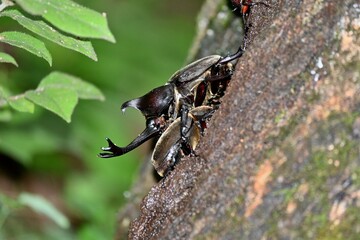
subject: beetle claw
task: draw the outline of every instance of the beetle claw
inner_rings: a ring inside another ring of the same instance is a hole
[[[114,154],[108,153],[102,153],[98,154],[99,157],[104,158],[109,158],[114,157]]]
[[[107,148],[110,148],[116,146],[109,138],[106,138],[106,140],[108,143],[109,147]],[[107,151],[106,149],[105,151]]]
[[[111,152],[109,153],[99,153],[98,156],[102,158],[109,158],[119,156],[124,154],[124,149],[117,146],[108,138],[106,138],[106,140],[108,143],[108,147],[102,147],[101,149],[102,151]]]
[[[109,147],[101,147],[101,150],[104,151],[110,151],[112,149]]]

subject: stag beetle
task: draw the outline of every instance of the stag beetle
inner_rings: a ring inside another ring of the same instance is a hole
[[[129,107],[137,108],[144,116],[146,120],[146,127],[141,134],[125,147],[118,147],[107,137],[108,147],[101,147],[104,152],[99,154],[99,157],[108,158],[120,156],[132,150],[152,138],[159,138],[156,144],[152,157],[152,162],[159,175],[162,176],[173,167],[179,158],[183,155],[191,154],[198,143],[200,135],[206,127],[206,120],[210,118],[220,103],[219,101],[225,90],[234,68],[230,62],[242,56],[244,50],[240,47],[235,54],[224,57],[217,55],[208,56],[191,63],[173,74],[165,85],[156,88],[141,97],[130,100],[122,104],[121,108],[123,112]]]

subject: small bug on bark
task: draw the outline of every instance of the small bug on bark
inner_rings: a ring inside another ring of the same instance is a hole
[[[235,7],[234,11],[238,12],[242,17],[245,28],[245,32],[247,32],[249,27],[247,21],[248,18],[251,10],[251,7],[257,5],[263,5],[267,7],[271,7],[270,5],[262,1],[258,1],[254,2],[251,0],[231,0],[231,4]]]
[[[236,8],[233,10],[239,10],[242,15],[246,17],[249,15],[250,11],[250,9],[252,6],[261,4],[265,6],[269,7],[271,6],[266,3],[261,1],[254,2],[251,0],[231,0],[232,5]]]

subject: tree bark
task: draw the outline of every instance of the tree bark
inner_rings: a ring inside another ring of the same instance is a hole
[[[130,224],[129,239],[290,239],[309,238],[356,239],[360,232],[360,34],[360,6],[356,0],[335,1],[267,0],[270,8],[260,4],[252,7],[249,19],[250,29],[246,53],[238,61],[235,72],[220,108],[213,116],[204,137],[196,150],[196,157],[184,157],[171,173],[154,185],[140,204],[140,215]],[[224,9],[222,1],[207,1],[200,19],[207,23],[200,32],[191,56],[195,58],[224,51],[235,51],[239,44],[240,20],[233,17],[223,18]],[[227,9],[227,16],[233,14]]]

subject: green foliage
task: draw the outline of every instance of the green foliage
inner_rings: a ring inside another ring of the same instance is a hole
[[[148,152],[148,145],[119,158],[109,159],[99,159],[97,155],[101,147],[106,145],[105,137],[110,137],[119,145],[127,144],[140,133],[144,125],[144,119],[138,111],[130,110],[121,115],[120,106],[123,101],[140,96],[153,88],[164,84],[175,71],[183,66],[194,32],[195,15],[201,2],[189,0],[185,3],[180,1],[152,0],[128,1],[115,1],[75,0],[80,4],[107,14],[110,26],[119,43],[111,44],[105,41],[93,40],[91,36],[85,38],[61,29],[41,15],[34,15],[21,7],[16,5],[0,10],[0,32],[19,32],[30,35],[43,42],[50,53],[53,60],[51,69],[47,62],[19,48],[0,42],[0,81],[0,173],[0,183],[6,178],[5,187],[0,184],[0,193],[12,196],[16,201],[15,206],[7,208],[8,215],[0,228],[0,239],[112,239],[116,230],[116,215],[125,199],[124,192],[129,189],[139,163]],[[23,191],[42,196],[55,204],[58,210],[69,219],[71,227],[66,229],[60,227],[53,221],[42,221],[33,215],[27,215],[27,210],[18,201],[18,196]],[[73,106],[67,102],[66,94],[77,96],[76,111],[64,110]],[[3,162],[19,165],[16,169],[3,168]],[[78,101],[84,99],[103,100],[106,95],[106,101]],[[35,6],[39,1],[23,1]],[[51,104],[56,114],[46,110]],[[20,67],[15,66],[8,56],[12,57]],[[70,120],[70,125],[62,119]],[[0,215],[5,208],[0,208]]]
[[[107,25],[107,19],[104,15],[82,6],[70,0],[25,1],[21,0],[17,0],[15,5],[12,1],[6,0],[0,6],[0,17],[8,17],[14,20],[31,32],[37,35],[47,39],[63,47],[79,52],[92,59],[97,61],[97,57],[90,41],[77,39],[78,37],[103,39],[112,42],[116,42]],[[33,113],[35,104],[51,111],[63,118],[67,122],[71,122],[71,116],[75,107],[78,102],[77,92],[72,89],[79,87],[73,85],[74,81],[67,81],[68,77],[65,75],[55,74],[59,81],[63,78],[62,87],[48,87],[34,90],[14,96],[7,96],[2,104],[0,104],[0,109],[5,108],[8,103],[15,110],[23,112]],[[0,33],[0,42],[2,42],[25,50],[37,56],[46,60],[52,66],[52,56],[45,45],[43,41],[27,33],[15,31],[4,31]],[[11,63],[18,66],[14,57],[7,53],[0,52],[0,62],[5,63]],[[95,99],[104,100],[99,90],[95,89],[96,96],[87,96],[86,99]],[[20,11],[25,11],[32,15],[28,16]],[[3,118],[3,120],[9,120],[9,118]]]
[[[50,65],[51,67],[52,63],[52,58],[50,54],[44,44],[44,43],[28,34],[23,33],[19,32],[10,31],[8,32],[4,32],[0,33],[0,41],[17,47],[22,48],[33,54],[37,56],[45,59]]]
[[[77,51],[94,60],[97,61],[97,57],[92,45],[90,41],[81,40],[68,36],[64,35],[54,28],[50,26],[45,22],[41,20],[34,20],[27,17],[19,11],[15,9],[10,9],[4,11],[0,13],[0,17],[4,16],[9,17],[18,22],[22,26],[30,31],[35,33],[40,36],[45,38],[61,46],[72,50]]]
[[[61,117],[67,122],[71,122],[71,116],[79,98],[82,99],[87,99],[104,100],[103,94],[93,85],[73,76],[58,72],[52,72],[41,81],[38,87],[34,90],[28,90],[23,94],[4,97],[11,107],[17,111],[33,113],[34,111],[34,104],[41,106],[53,112]]]
[[[105,99],[102,93],[93,85],[73,76],[59,72],[52,72],[39,83],[38,89],[53,89],[51,88],[60,89],[67,89],[72,90],[76,93],[78,98],[85,99],[103,100]]]
[[[41,214],[56,223],[59,227],[63,229],[67,229],[70,227],[70,223],[67,217],[60,212],[53,204],[43,197],[39,195],[22,192],[17,199],[11,198],[6,196],[0,193],[0,204],[1,208],[0,215],[0,230],[3,229],[5,224],[7,220],[11,215],[24,209],[27,207],[36,212]],[[0,231],[0,239],[6,239],[6,235],[3,235],[4,231]]]
[[[60,212],[48,201],[44,198],[38,195],[31,194],[29,193],[24,192],[19,195],[18,200],[22,205],[27,206],[31,208],[35,211],[44,215],[51,219],[62,228],[69,228],[69,220]]]
[[[18,65],[16,61],[11,55],[1,52],[0,53],[0,63],[11,63],[15,65],[15,66],[19,66]]]
[[[36,104],[41,106],[57,114],[68,122],[72,121],[71,120],[71,115],[77,103],[77,96],[76,92],[70,89],[56,88],[42,88],[32,91],[27,91],[25,96]]]
[[[20,112],[24,112],[33,113],[34,111],[34,103],[28,100],[25,96],[26,95],[15,95],[17,96],[12,96],[7,98],[7,100],[10,106],[14,109]]]
[[[28,91],[25,94],[25,98],[29,99],[34,103],[47,109],[57,114],[68,122],[72,121],[71,120],[71,115],[78,101],[78,98],[87,99],[93,99],[104,100],[104,97],[100,91],[96,87],[89,83],[87,83],[78,78],[65,74],[58,72],[53,72],[50,74],[41,81],[37,89]]]
[[[107,23],[106,16],[77,4],[75,2],[68,0],[34,0],[30,1],[26,0],[15,0],[24,10],[33,15],[39,15],[61,30],[79,37],[92,38],[98,38],[107,40],[111,42],[115,42],[115,39],[108,28]]]

